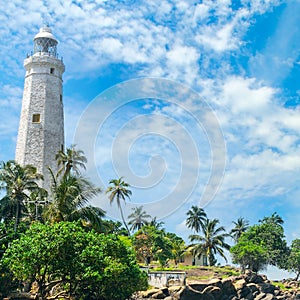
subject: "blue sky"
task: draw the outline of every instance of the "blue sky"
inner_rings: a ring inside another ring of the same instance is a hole
[[[105,189],[109,179],[122,176],[132,185],[133,197],[125,208],[127,215],[136,205],[144,205],[148,212],[160,216],[168,229],[186,237],[191,233],[184,225],[186,211],[193,205],[203,204],[210,218],[219,218],[224,226],[231,229],[232,221],[243,215],[252,224],[276,211],[284,218],[287,241],[300,237],[299,221],[300,203],[300,131],[299,83],[300,67],[300,1],[260,0],[220,1],[156,0],[106,1],[50,1],[14,1],[3,3],[0,15],[0,100],[1,104],[0,149],[1,161],[14,158],[24,79],[23,59],[33,48],[32,39],[44,22],[48,23],[59,42],[58,51],[65,63],[64,90],[66,145],[76,142],[87,153],[89,161],[88,176]],[[93,203],[105,207],[110,217],[119,218],[117,209],[108,205],[104,194]]]

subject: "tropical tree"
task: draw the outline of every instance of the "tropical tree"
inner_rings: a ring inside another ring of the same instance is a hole
[[[269,222],[261,222],[261,224],[257,224],[249,227],[247,231],[243,233],[239,239],[237,244],[230,250],[233,256],[233,262],[241,264],[242,269],[246,267],[256,272],[268,264],[276,266],[280,268],[286,268],[286,263],[288,250],[284,236],[284,231],[282,226]]]
[[[176,266],[179,263],[186,252],[186,246],[184,240],[180,237],[173,233],[168,232],[167,231],[166,236],[170,241],[172,248],[171,253],[172,251],[172,257],[174,260]]]
[[[93,231],[86,232],[78,223],[62,222],[51,225],[43,224],[36,222],[30,228],[20,239],[13,241],[3,257],[3,261],[16,278],[29,283],[36,282],[38,286],[38,293],[39,299],[48,299],[50,290],[54,299],[60,298],[69,299],[114,300],[127,299],[136,291],[145,289],[147,285],[147,275],[140,270],[131,247],[129,247],[115,235],[98,234]]]
[[[237,243],[243,232],[244,233],[249,227],[249,222],[242,217],[240,217],[236,222],[234,221],[232,222],[235,226],[230,232],[231,237],[233,238],[236,243]]]
[[[87,162],[87,160],[85,156],[83,151],[81,150],[76,149],[76,145],[71,145],[70,148],[67,148],[65,153],[62,149],[56,154],[56,158],[59,169],[58,172],[59,175],[62,174],[65,176],[69,175],[72,170],[76,175],[80,175],[80,168],[86,169],[85,165]]]
[[[152,217],[143,210],[143,206],[139,206],[139,207],[132,208],[133,212],[128,216],[129,221],[130,220],[128,224],[131,225],[130,229],[134,231],[134,230],[138,230],[142,228],[141,227],[147,224],[148,224],[148,219]]]
[[[202,208],[196,206],[192,206],[190,210],[187,212],[187,216],[186,223],[187,227],[195,231],[195,233],[198,233],[202,229],[203,225],[207,218],[207,216],[205,212]]]
[[[113,179],[109,181],[110,186],[107,188],[106,193],[110,195],[109,196],[110,204],[111,204],[116,200],[118,208],[120,209],[121,217],[123,221],[125,227],[128,232],[129,236],[130,234],[130,230],[129,230],[124,217],[121,204],[121,200],[126,201],[126,198],[130,199],[130,197],[132,193],[128,188],[130,185],[123,180],[123,177],[121,177],[117,179]]]
[[[195,234],[189,236],[191,242],[199,242],[192,246],[192,250],[194,251],[195,255],[199,256],[204,255],[208,258],[208,262],[210,266],[214,265],[216,261],[215,256],[217,254],[224,258],[227,263],[227,259],[224,252],[224,249],[229,250],[230,246],[225,242],[225,238],[229,235],[225,232],[225,228],[222,226],[218,226],[220,220],[216,219],[206,219],[203,224],[202,231],[203,235],[199,235]]]
[[[261,270],[268,265],[268,250],[265,246],[254,243],[252,240],[248,240],[245,233],[245,235],[242,235],[237,244],[230,248],[233,263],[239,264],[243,273],[247,269],[257,272]]]
[[[36,168],[30,165],[22,166],[11,160],[7,162],[2,162],[0,169],[0,186],[2,190],[5,190],[5,194],[3,198],[0,199],[0,218],[6,221],[14,218],[15,222],[14,229],[16,231],[21,218],[23,214],[26,210],[25,201],[30,200],[30,195],[31,193],[40,189],[38,185],[37,180],[41,180],[44,178],[38,173]]]
[[[161,266],[161,267],[165,267],[169,259],[173,258],[172,247],[171,239],[165,231],[160,229],[156,229],[155,227],[149,225],[145,225],[139,230],[135,234],[133,238],[133,246],[136,252],[139,259],[144,260],[146,264],[149,264],[152,259],[158,260]]]
[[[64,221],[73,221],[80,220],[87,226],[91,226],[97,230],[102,232],[103,228],[102,217],[104,217],[105,213],[101,208],[89,205],[90,200],[101,192],[101,190],[88,180],[82,176],[76,176],[69,173],[68,176],[64,176],[60,179],[56,178],[51,171],[53,184],[52,184],[49,204],[45,208],[43,215],[44,219],[52,223]]]
[[[271,216],[267,217],[265,217],[261,220],[259,220],[259,223],[266,224],[266,223],[268,224],[272,224],[282,226],[284,223],[284,221],[281,216],[278,215],[277,212],[274,212]]]
[[[295,279],[297,282],[300,275],[300,239],[296,239],[292,241],[292,243],[289,255],[287,261],[287,268],[288,270],[293,272],[296,273],[296,277]]]
[[[149,223],[148,225],[155,227],[157,229],[163,229],[164,223],[163,221],[159,221],[158,222],[157,217],[153,217]]]

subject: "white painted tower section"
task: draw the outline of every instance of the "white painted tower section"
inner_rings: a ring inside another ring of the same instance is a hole
[[[40,28],[40,32],[34,37],[34,50],[33,54],[24,60],[24,66],[26,70],[21,115],[16,150],[16,161],[22,165],[30,164],[37,167],[38,172],[44,175],[44,188],[49,189],[51,183],[50,176],[47,165],[56,173],[57,169],[57,164],[55,157],[59,150],[64,150],[64,122],[62,88],[62,77],[65,67],[61,59],[58,59],[56,48],[58,42],[53,35],[49,27]]]

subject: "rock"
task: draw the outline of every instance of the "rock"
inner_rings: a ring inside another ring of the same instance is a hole
[[[263,283],[265,281],[263,277],[262,276],[252,272],[248,270],[245,274],[245,278],[246,282],[251,283],[249,282],[254,283]]]
[[[219,287],[215,286],[208,286],[208,287],[204,289],[203,294],[209,294],[213,296],[215,300],[221,300],[222,298],[222,291]]]
[[[246,283],[245,279],[241,279],[237,281],[233,284],[235,289],[237,290],[235,291],[241,290],[246,284]]]
[[[273,294],[266,294],[265,298],[262,299],[266,300],[270,300],[275,299]]]
[[[166,296],[164,297],[169,296],[169,291],[167,287],[164,287],[160,289],[165,295]]]
[[[210,294],[208,294],[196,291],[191,289],[187,286],[187,287],[174,296],[180,300],[215,300],[213,296]]]
[[[208,285],[211,286],[216,286],[220,288],[222,287],[222,281],[220,279],[216,278],[217,279],[213,279],[208,282]]]
[[[197,283],[192,282],[194,283],[189,283],[189,286],[194,290],[201,292],[209,285],[207,283],[203,283],[195,282]]]
[[[227,278],[222,280],[222,288],[223,294],[227,295],[228,297],[232,295],[235,296],[236,296],[236,290],[234,286],[231,278]]]
[[[265,293],[274,294],[275,286],[269,283],[264,283],[260,284],[257,284],[258,287],[260,291]]]
[[[153,295],[157,293],[159,290],[160,289],[154,288],[156,289],[151,289],[146,291],[142,291],[141,293],[141,297],[144,298],[149,298]]]
[[[253,293],[258,292],[259,291],[258,286],[254,283],[250,283],[246,285],[251,291]]]
[[[180,286],[172,286],[168,288],[168,291],[170,295],[172,295],[181,290],[182,289],[184,288]]]
[[[250,289],[251,288],[246,287],[248,286],[243,286],[241,289],[237,290],[237,296],[238,294],[239,298],[243,298],[250,299],[254,298]]]
[[[160,289],[159,291],[151,296],[151,298],[156,299],[165,299],[166,297],[166,296]]]
[[[265,299],[263,298],[267,295],[264,293],[260,293],[260,294],[256,296],[254,300],[258,300]]]

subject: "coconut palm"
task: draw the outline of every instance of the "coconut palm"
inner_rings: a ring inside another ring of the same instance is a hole
[[[225,233],[225,229],[222,225],[218,227],[219,221],[218,219],[211,219],[213,220],[206,219],[203,224],[202,230],[203,236],[194,234],[189,236],[190,240],[193,242],[199,242],[192,246],[194,254],[199,256],[204,254],[208,258],[208,262],[210,266],[214,265],[216,261],[215,256],[217,254],[224,258],[227,263],[227,259],[224,253],[224,249],[229,250],[230,246],[225,242],[225,238],[229,235]]]
[[[149,224],[147,225],[152,226],[157,229],[163,229],[164,223],[163,221],[159,221],[158,222],[157,217],[153,217],[149,223]]]
[[[192,229],[196,232],[194,233],[200,232],[200,231],[203,226],[203,222],[205,222],[207,218],[207,216],[205,212],[202,208],[196,206],[192,206],[190,210],[187,212],[187,216],[186,223],[187,227]]]
[[[232,222],[235,226],[230,232],[231,237],[233,238],[236,243],[237,243],[243,232],[245,232],[249,227],[249,222],[242,217],[240,217],[236,222],[234,221]]]
[[[41,174],[37,173],[37,169],[30,165],[23,166],[23,167],[11,159],[10,161],[6,162],[2,162],[0,169],[0,175],[1,189],[5,190],[6,194],[0,201],[0,218],[6,221],[10,220],[11,218],[15,218],[14,230],[16,231],[22,215],[26,210],[25,201],[30,199],[30,194],[35,191],[39,189],[37,182],[37,180],[41,180],[43,178]]]
[[[78,150],[76,149],[76,145],[71,145],[70,148],[66,148],[66,152],[62,151],[62,150],[57,153],[55,158],[56,158],[58,166],[59,167],[58,174],[63,174],[63,176],[66,176],[70,174],[71,170],[77,175],[80,175],[80,168],[86,169],[85,165],[87,162],[87,160],[82,150]]]
[[[88,201],[100,193],[101,189],[95,186],[88,180],[82,176],[76,176],[69,173],[68,176],[64,176],[60,179],[54,176],[53,172],[50,170],[53,183],[51,188],[50,201],[48,205],[47,205],[43,214],[44,219],[51,222],[70,221],[81,220],[84,225],[88,225],[100,231],[102,227],[102,218],[106,214],[101,208],[90,206]]]
[[[284,222],[281,216],[278,215],[277,212],[275,212],[269,217],[265,217],[261,220],[258,221],[261,223],[265,223],[277,225],[282,226]]]
[[[124,217],[121,205],[121,200],[126,201],[126,198],[130,199],[130,197],[132,193],[128,188],[130,185],[123,180],[123,177],[121,177],[117,179],[113,179],[109,181],[110,186],[107,188],[106,193],[109,193],[109,197],[110,203],[111,204],[116,200],[118,208],[120,209],[121,217],[123,221],[125,227],[129,234],[130,236],[130,232],[126,223]]]
[[[139,206],[139,207],[132,208],[132,212],[133,211],[128,217],[130,220],[128,224],[131,225],[130,230],[135,231],[133,230],[138,230],[144,225],[149,224],[148,219],[152,217],[143,210],[143,206]]]

